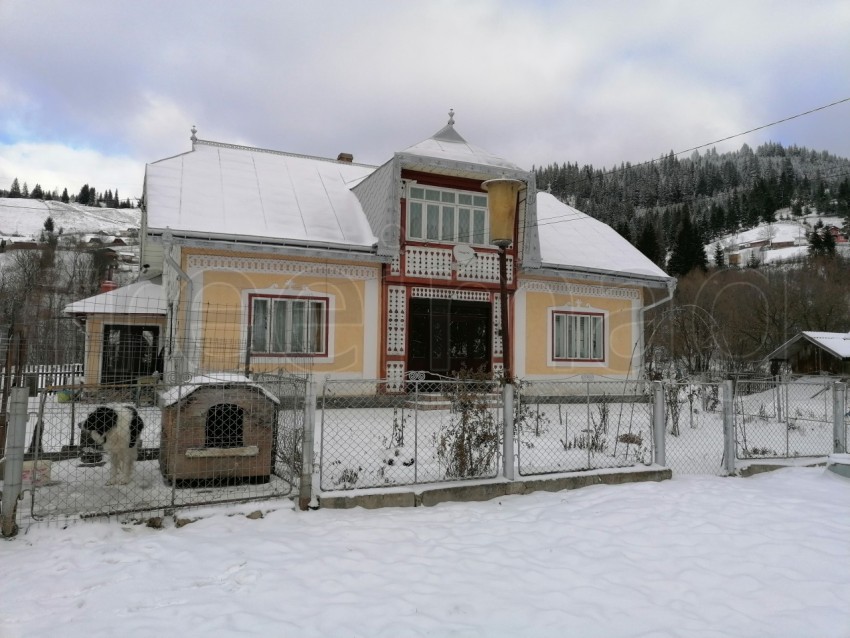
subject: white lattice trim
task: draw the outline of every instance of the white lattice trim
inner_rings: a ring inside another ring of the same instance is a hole
[[[405,287],[401,286],[388,286],[388,292],[387,315],[387,354],[392,355],[403,355],[405,351],[406,323],[406,302]]]
[[[423,246],[407,246],[405,253],[405,272],[406,276],[434,278],[451,279],[452,275],[452,253],[451,249],[434,248]]]
[[[389,391],[402,391],[404,384],[404,372],[405,364],[402,362],[387,362],[386,367],[386,386]]]
[[[189,255],[187,261],[187,267],[190,273],[209,270],[216,271],[232,271],[297,275],[303,275],[326,276],[362,280],[380,279],[380,271],[378,267],[373,267],[315,262],[295,261],[283,259],[278,259],[209,255]]]
[[[400,255],[395,255],[392,259],[390,266],[390,271],[391,275],[400,275],[401,273],[400,259]]]
[[[499,253],[478,251],[476,254],[476,258],[464,264],[458,264],[457,279],[470,281],[500,282],[499,265]],[[508,283],[512,283],[513,279],[513,256],[507,254],[506,263],[507,270],[506,274]]]
[[[411,290],[411,297],[416,298],[441,299],[446,299],[466,301],[485,302],[490,302],[490,293],[486,291],[482,291],[444,288],[414,287]]]
[[[492,368],[492,378],[497,379],[504,375],[504,363],[493,363]]]
[[[580,284],[524,280],[519,282],[519,287],[532,292],[545,292],[570,295],[593,297],[632,299],[641,299],[639,289],[604,286],[596,286]]]
[[[492,308],[492,346],[493,356],[502,356],[503,352],[503,345],[501,333],[501,328],[502,324],[501,319],[501,296],[494,296]]]

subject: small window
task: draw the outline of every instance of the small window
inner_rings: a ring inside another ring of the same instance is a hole
[[[586,361],[595,362],[604,361],[605,357],[604,338],[604,315],[600,313],[583,313],[563,311],[554,311],[552,325],[553,334],[552,343],[552,360],[557,361]]]
[[[489,228],[486,195],[444,189],[411,187],[408,194],[407,211],[407,239],[456,243],[489,244]]]
[[[244,411],[240,406],[233,404],[216,404],[209,408],[206,419],[205,430],[205,447],[212,448],[226,448],[243,447],[244,443],[243,431]]]

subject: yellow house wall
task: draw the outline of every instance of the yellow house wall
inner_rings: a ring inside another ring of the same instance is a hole
[[[365,315],[366,280],[345,277],[257,272],[246,270],[207,270],[203,272],[202,295],[195,298],[202,303],[196,306],[196,323],[200,324],[199,336],[201,340],[200,364],[202,369],[214,371],[240,371],[245,369],[245,346],[247,334],[247,291],[276,289],[281,294],[302,294],[308,292],[332,297],[333,306],[328,319],[333,326],[332,340],[328,345],[332,360],[324,360],[320,357],[253,357],[249,368],[255,372],[285,369],[293,372],[362,374],[364,369]],[[257,255],[242,255],[246,261]],[[291,261],[312,261],[300,257]],[[375,272],[378,278],[380,270],[377,266]]]
[[[632,358],[636,335],[634,304],[640,300],[528,290],[525,294],[525,330],[524,339],[525,361],[525,373],[530,376],[561,376],[577,374],[588,374],[622,376],[628,374]],[[572,363],[560,362],[556,365],[549,363],[551,356],[549,349],[551,345],[549,315],[552,308],[564,308],[607,311],[605,330],[607,360],[605,364],[576,362]]]

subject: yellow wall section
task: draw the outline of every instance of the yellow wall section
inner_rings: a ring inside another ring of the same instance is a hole
[[[534,291],[527,291],[526,296],[526,313],[525,354],[526,374],[559,376],[576,374],[625,375],[629,370],[635,338],[631,299],[594,297]],[[550,358],[548,332],[551,329],[547,319],[551,308],[564,306],[608,311],[606,331],[607,366],[594,365],[584,366],[578,362],[571,365],[552,366],[547,363]]]
[[[363,369],[365,282],[361,280],[305,275],[274,274],[228,271],[208,271],[204,273],[203,297],[198,319],[202,326],[203,349],[201,355],[201,367],[210,370],[244,370],[245,363],[240,357],[246,336],[245,311],[242,292],[248,290],[277,288],[281,294],[306,292],[333,295],[335,306],[329,321],[334,324],[333,362],[325,362],[319,357],[284,357],[263,361],[253,360],[250,367],[255,373],[281,369],[319,373],[341,372],[361,373]]]

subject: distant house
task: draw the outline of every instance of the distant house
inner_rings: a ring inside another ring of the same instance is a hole
[[[817,332],[805,331],[800,333],[775,350],[766,357],[766,361],[786,363],[794,374],[826,374],[845,375],[850,374],[850,333]]]
[[[515,204],[516,220],[507,257],[508,322],[513,326],[512,365],[515,376],[537,379],[593,374],[623,378],[641,375],[644,307],[671,296],[675,281],[607,225],[537,190],[534,173],[467,142],[449,123],[431,137],[395,154],[379,167],[356,163],[349,153],[328,159],[197,139],[193,133],[191,151],[146,165],[140,260],[146,276],[162,276],[142,290],[129,291],[116,305],[107,301],[122,288],[65,309],[83,321],[88,308],[97,314],[89,330],[91,364],[108,344],[107,325],[120,325],[119,306],[135,310],[127,324],[158,335],[166,375],[284,370],[347,379],[386,379],[389,391],[402,390],[407,373],[445,376],[468,370],[498,375],[504,366],[498,248],[491,244],[487,180],[509,178],[522,183]],[[86,367],[87,381],[97,382],[103,366]],[[141,303],[153,295],[158,303]]]

